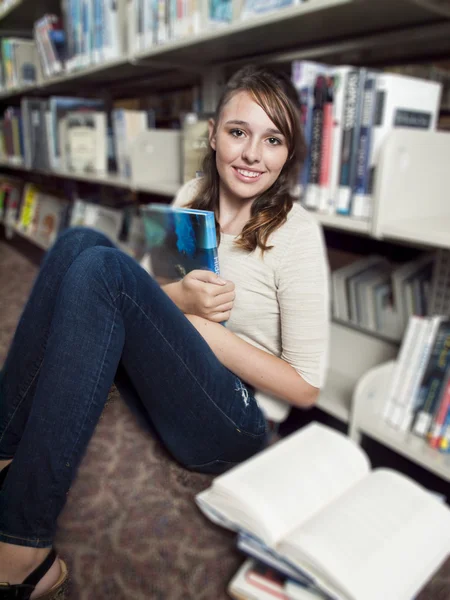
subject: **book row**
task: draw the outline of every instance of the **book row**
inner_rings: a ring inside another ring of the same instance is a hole
[[[347,322],[396,341],[400,341],[412,315],[424,316],[429,314],[431,307],[431,294],[435,261],[436,257],[434,252],[427,252],[412,260],[401,264],[393,263],[380,255],[372,255],[358,259],[332,270],[331,281],[332,313],[335,319]]]
[[[33,39],[22,37],[2,38],[2,71],[1,84],[4,89],[13,89],[37,84],[41,81],[61,74],[133,55],[148,48],[174,40],[197,35],[216,27],[220,27],[261,14],[299,4],[303,0],[62,0],[63,19],[54,14],[44,14],[33,26]]]
[[[96,196],[81,198],[76,194],[71,198],[64,197],[61,192],[52,188],[22,181],[16,178],[0,176],[0,222],[4,225],[7,236],[11,237],[16,231],[43,249],[48,249],[62,230],[70,226],[88,226],[100,230],[119,246],[137,259],[142,258],[146,248],[144,228],[142,220],[131,200],[125,193],[114,199],[114,208],[105,204],[105,197]]]
[[[430,317],[412,316],[409,320],[389,387],[382,414],[385,420],[393,427],[400,431],[410,431],[414,434],[427,440],[430,446],[444,452],[450,452],[450,317],[437,315]]]
[[[304,133],[308,149],[308,154],[300,179],[300,191],[303,204],[308,208],[331,214],[335,213],[366,220],[372,217],[375,174],[382,146],[390,131],[396,127],[435,130],[441,102],[442,83],[392,73],[376,72],[369,69],[350,66],[333,67],[309,61],[295,61],[292,65],[292,80],[299,94]]]

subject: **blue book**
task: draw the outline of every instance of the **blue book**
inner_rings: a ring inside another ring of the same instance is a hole
[[[162,284],[168,283],[182,279],[191,270],[204,269],[219,274],[218,252],[214,213],[210,211],[173,207],[169,205],[155,204],[149,204],[141,208],[142,212],[147,245],[150,257],[152,275]]]

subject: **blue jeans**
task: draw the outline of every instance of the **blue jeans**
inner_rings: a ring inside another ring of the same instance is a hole
[[[66,496],[102,411],[111,385],[115,379],[120,390],[140,403],[140,409],[174,458],[187,468],[203,472],[218,473],[248,458],[265,447],[267,440],[267,423],[251,392],[237,377],[220,363],[201,336],[153,279],[130,257],[119,250],[101,233],[83,228],[73,228],[63,233],[46,256],[20,320],[2,374],[0,384],[0,459],[14,458],[0,493],[0,541],[31,547],[52,546],[58,516],[64,505]]]

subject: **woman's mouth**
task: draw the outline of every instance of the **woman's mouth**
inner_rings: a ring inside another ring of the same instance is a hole
[[[263,173],[259,171],[252,170],[235,167],[233,167],[234,172],[240,180],[246,182],[246,183],[250,182],[252,183],[258,181]]]

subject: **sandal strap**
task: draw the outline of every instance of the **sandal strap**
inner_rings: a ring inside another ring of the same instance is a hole
[[[41,564],[23,581],[23,585],[32,585],[34,589],[39,581],[43,578],[54,562],[57,556],[55,550],[51,547],[51,551]]]
[[[57,556],[55,550],[52,548],[49,554],[39,566],[20,584],[0,583],[0,600],[29,600],[29,599],[37,584],[51,567]]]
[[[7,583],[0,583],[0,600],[29,600],[30,597],[35,587],[31,585],[19,584],[12,585]]]

